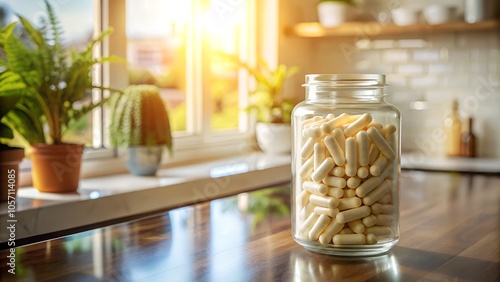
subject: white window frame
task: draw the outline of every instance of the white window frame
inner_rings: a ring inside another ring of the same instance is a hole
[[[187,44],[187,52],[194,55],[187,57],[186,76],[186,102],[187,112],[192,114],[191,118],[187,117],[187,132],[174,132],[174,153],[172,158],[164,158],[164,162],[169,162],[215,156],[215,155],[240,153],[249,149],[248,142],[252,134],[251,124],[246,114],[242,111],[239,118],[239,128],[235,130],[228,130],[212,131],[210,127],[210,113],[209,109],[210,103],[205,99],[210,99],[210,95],[203,93],[209,93],[210,84],[203,75],[203,54],[201,48],[194,50],[192,46],[201,46],[202,35],[200,31],[200,25],[191,24]],[[119,15],[125,8],[125,0],[101,0],[104,14],[109,16],[103,18],[103,25],[108,26],[114,26],[114,33],[118,33],[118,36],[111,37],[107,47],[116,46],[122,46],[122,50],[116,50],[112,53],[126,58],[126,40],[124,19]],[[254,60],[257,46],[256,41],[256,1],[246,1],[245,8],[248,23],[242,27],[250,37],[241,39],[239,48],[247,55],[242,60]],[[117,72],[116,67],[107,81],[112,87],[126,87],[126,80],[126,70]],[[242,109],[247,103],[248,84],[239,83],[239,105]],[[240,69],[238,81],[243,82],[248,80],[248,74]],[[192,11],[192,19],[196,18],[198,11]],[[213,0],[221,2],[227,0]],[[228,1],[234,3],[238,2]]]

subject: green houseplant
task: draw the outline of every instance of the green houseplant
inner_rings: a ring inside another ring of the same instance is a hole
[[[159,166],[163,149],[167,148],[171,154],[172,144],[172,139],[168,113],[165,105],[160,95],[160,91],[158,87],[154,85],[129,85],[121,95],[112,96],[111,108],[110,141],[113,146],[122,147],[126,147],[128,150],[127,166],[130,172],[135,175],[155,175]]]
[[[89,43],[84,50],[80,51],[66,48],[62,43],[62,29],[53,9],[49,2],[44,0],[48,18],[38,30],[26,19],[19,16],[21,24],[27,37],[24,42],[14,30],[16,22],[3,28],[0,32],[0,49],[5,55],[0,59],[1,73],[4,78],[0,83],[0,90],[5,86],[10,86],[9,91],[0,91],[0,96],[15,92],[21,95],[20,101],[16,105],[14,109],[7,114],[6,120],[31,146],[31,150],[33,185],[39,190],[45,192],[75,192],[78,187],[83,144],[65,143],[63,139],[64,133],[80,119],[95,108],[105,103],[106,99],[100,102],[82,106],[78,104],[87,93],[96,87],[102,89],[106,88],[93,85],[91,75],[92,67],[97,64],[117,60],[113,57],[92,58],[92,48],[107,36],[111,31],[103,32],[100,36]]]
[[[2,122],[3,117],[14,108],[21,96],[15,94],[0,96],[0,201],[10,201],[13,199],[8,196],[15,197],[17,192],[19,181],[19,165],[24,157],[24,148],[11,147],[1,142],[1,139],[11,139],[14,137],[12,129],[7,124]],[[4,79],[0,74],[0,80]],[[2,90],[6,91],[9,89],[3,88]]]
[[[247,111],[256,115],[257,122],[255,130],[258,145],[264,152],[276,154],[286,153],[290,152],[291,147],[290,143],[291,135],[290,121],[291,117],[291,113],[295,104],[294,101],[285,98],[283,88],[286,80],[295,74],[299,71],[299,67],[288,67],[282,63],[275,69],[271,69],[264,59],[258,57],[257,64],[255,67],[239,60],[236,60],[239,65],[248,71],[251,76],[255,79],[256,85],[255,89],[250,92],[249,104],[246,108]]]

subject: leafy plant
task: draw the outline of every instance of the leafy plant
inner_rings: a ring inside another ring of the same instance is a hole
[[[21,96],[13,94],[15,95],[10,95],[0,96],[0,139],[11,139],[14,137],[13,132],[9,125],[1,121],[6,115],[7,113],[13,109],[20,98],[20,97]],[[0,142],[0,149],[8,147]],[[0,75],[0,80],[4,79]],[[2,89],[5,90],[6,92],[6,89]]]
[[[104,31],[100,36],[89,43],[83,51],[70,50],[61,44],[63,32],[59,21],[51,5],[45,0],[48,21],[44,22],[41,28],[37,29],[25,18],[19,16],[22,25],[27,35],[28,42],[23,43],[19,35],[14,32],[15,22],[3,28],[0,32],[0,49],[5,55],[0,61],[0,97],[14,94],[21,95],[20,99],[12,111],[7,114],[6,119],[30,144],[43,143],[62,144],[65,131],[77,121],[95,108],[104,104],[108,99],[104,99],[97,103],[82,106],[80,102],[92,89],[98,88],[103,90],[108,88],[92,84],[91,72],[94,65],[119,60],[115,57],[92,58],[92,48],[110,34],[111,30]],[[48,135],[44,130],[45,125],[48,129]]]
[[[155,145],[166,145],[170,151],[172,147],[172,139],[168,115],[165,104],[159,94],[159,87],[152,85],[130,85],[125,89],[123,94],[119,95],[114,95],[111,102],[111,112],[110,139],[112,145],[117,146],[135,146],[142,145],[146,146]]]
[[[263,58],[258,58],[256,67],[254,67],[236,58],[232,58],[236,63],[248,71],[256,80],[256,88],[250,94],[250,101],[249,105],[245,110],[256,113],[257,120],[261,122],[280,123],[289,123],[291,119],[291,115],[294,105],[293,101],[286,99],[283,95],[283,86],[286,80],[295,74],[299,71],[299,67],[288,67],[282,63],[275,70],[271,70]]]

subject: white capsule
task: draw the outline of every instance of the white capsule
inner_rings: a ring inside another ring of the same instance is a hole
[[[336,117],[335,114],[331,113],[329,113],[328,115],[327,113],[326,119],[331,120],[335,118]]]
[[[297,204],[301,207],[305,207],[309,201],[309,197],[311,193],[306,190],[302,190],[297,200]]]
[[[310,240],[315,241],[317,241],[318,240],[320,235],[329,223],[330,223],[331,219],[331,218],[326,215],[320,215],[318,219],[311,229],[310,230],[308,234]]]
[[[312,157],[308,159],[307,159],[305,163],[301,166],[299,170],[299,174],[302,178],[306,178],[312,172],[314,167],[313,166],[313,159]]]
[[[354,230],[353,232],[349,227],[345,227],[339,231],[338,234],[355,234]]]
[[[339,167],[338,166],[334,167],[330,173],[332,175],[338,177],[344,177],[345,175],[345,169],[343,167]]]
[[[373,141],[380,151],[387,159],[391,160],[395,158],[395,153],[394,151],[377,129],[373,127],[372,127],[367,130],[369,138]]]
[[[313,212],[307,217],[307,219],[300,225],[299,230],[299,232],[303,234],[307,234],[312,227],[316,222],[319,217],[319,215]]]
[[[344,131],[345,136],[349,137],[352,136],[369,124],[372,120],[372,118],[370,114],[365,113],[355,121],[347,127]]]
[[[365,244],[366,239],[364,234],[338,234],[333,237],[333,243],[336,245],[360,245]]]
[[[380,131],[384,130],[383,129],[383,125],[377,122],[374,122],[373,119],[371,123],[367,125],[367,128],[373,127]]]
[[[371,213],[374,215],[380,214],[382,210],[382,204],[378,203],[374,203],[374,204],[370,206]]]
[[[323,182],[329,186],[331,186],[339,188],[344,188],[346,185],[346,181],[344,178],[332,176],[328,176],[323,179]]]
[[[380,152],[378,148],[375,144],[371,144],[370,146],[369,155],[369,165],[372,165],[376,160],[380,154]]]
[[[357,176],[362,179],[364,179],[368,177],[369,176],[369,172],[368,168],[363,166],[364,167],[359,167],[357,172]]]
[[[394,222],[394,218],[393,215],[385,214],[380,214],[376,215],[377,220],[376,225],[383,226],[389,226]]]
[[[383,237],[388,236],[392,236],[392,231],[390,227],[386,226],[371,226],[373,227],[368,227],[366,228],[364,233],[367,234],[373,234],[377,236],[381,236]]]
[[[350,177],[347,181],[346,183],[349,188],[353,189],[357,188],[360,184],[361,183],[361,179],[355,176],[354,177]]]
[[[355,115],[350,115],[349,119],[349,123],[352,123],[359,119],[362,115],[363,114],[359,114]]]
[[[342,198],[344,196],[344,192],[342,188],[332,187],[330,187],[327,195],[330,196],[336,197],[338,199]]]
[[[328,208],[319,206],[315,206],[313,212],[314,212],[320,215],[326,215],[332,218],[333,218],[339,213],[339,209],[337,208]]]
[[[363,234],[365,230],[366,227],[364,225],[361,221],[361,220],[358,219],[347,223],[349,227],[354,233],[359,234]]]
[[[309,137],[301,149],[301,155],[303,159],[309,158],[313,153],[315,141],[315,139],[311,137]]]
[[[323,244],[327,244],[331,243],[333,236],[337,234],[344,226],[344,224],[341,224],[335,221],[336,220],[331,220],[331,221],[320,236],[319,237],[319,242]]]
[[[356,153],[357,149],[357,145],[356,140],[352,137],[350,137],[346,139],[346,151],[345,149],[346,158],[345,171],[346,175],[351,177],[356,175],[357,173],[357,155]]]
[[[362,222],[365,226],[366,227],[370,227],[374,226],[377,222],[377,219],[375,215],[372,214],[368,216],[363,218],[362,221]]]
[[[370,245],[376,244],[378,241],[375,235],[371,233],[366,235],[366,243]]]
[[[308,136],[312,138],[318,138],[322,136],[323,134],[322,130],[321,129],[318,125],[314,125],[305,130],[307,131],[307,134]]]
[[[311,194],[309,198],[310,203],[314,204],[315,205],[330,208],[337,208],[339,204],[339,200],[337,198],[329,196],[323,196],[312,194]]]
[[[367,166],[369,162],[369,145],[368,136],[366,131],[360,131],[356,134],[356,138],[358,147],[358,162],[359,166]]]
[[[370,173],[374,176],[379,176],[382,172],[382,170],[386,167],[387,163],[388,162],[386,157],[383,155],[379,155],[379,157],[378,157],[370,168]]]
[[[356,197],[352,197],[348,198],[343,198],[339,199],[339,202],[338,209],[341,211],[356,208],[361,206],[362,202],[362,201],[360,198]]]
[[[345,136],[343,130],[339,129],[341,128],[337,128],[333,130],[331,135],[336,139],[342,151],[345,152]]]
[[[340,166],[344,165],[345,161],[344,153],[342,150],[335,137],[330,135],[324,138],[324,143],[328,151],[332,157],[334,161],[337,166]]]
[[[312,212],[313,214],[313,212],[315,205],[309,202],[301,209],[299,216],[299,218],[303,220],[309,217]]]
[[[340,223],[346,223],[355,220],[360,219],[369,215],[370,213],[370,208],[367,206],[362,206],[360,207],[343,211],[338,214],[337,213],[336,220]]]
[[[397,150],[396,146],[397,142],[396,133],[396,128],[394,125],[390,124],[388,125],[386,125],[383,130],[385,138],[387,142],[390,146],[396,153]]]
[[[317,121],[321,120],[322,119],[324,118],[320,116],[315,116],[313,117],[303,121],[302,123],[302,127],[306,127],[305,126]]]
[[[329,187],[324,184],[322,184],[310,181],[305,181],[302,186],[302,188],[310,192],[311,193],[321,195],[325,195],[328,193]]]
[[[389,180],[385,180],[385,181],[368,194],[363,198],[363,203],[368,206],[372,205],[385,195],[390,187],[391,183]]]
[[[349,115],[345,113],[342,114],[327,122],[322,125],[321,127],[324,133],[331,133],[334,129],[344,124],[349,122]]]
[[[380,208],[380,213],[386,214],[390,214],[394,213],[395,209],[393,205],[389,204],[382,204]]]
[[[316,143],[314,146],[313,154],[314,166],[314,170],[318,169],[318,168],[324,160],[326,158],[325,145],[322,143]]]
[[[386,194],[376,202],[383,204],[390,204],[392,198],[390,194]]]
[[[344,195],[343,197],[345,198],[349,198],[356,197],[356,194],[355,189],[345,188],[342,190],[344,191]]]
[[[364,197],[370,192],[382,183],[383,179],[379,177],[371,177],[359,185],[356,189],[356,195],[359,197]]]
[[[334,166],[334,162],[332,158],[330,156],[323,161],[319,167],[315,170],[314,171],[311,176],[311,179],[316,182],[319,182],[327,176],[330,171]]]

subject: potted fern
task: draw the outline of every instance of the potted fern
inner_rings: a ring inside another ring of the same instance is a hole
[[[158,87],[154,85],[130,85],[125,89],[123,94],[113,96],[111,103],[111,122],[109,131],[111,144],[118,147],[125,147],[128,151],[126,164],[131,174],[135,175],[146,176],[155,175],[158,169],[161,159],[162,153],[166,147],[171,154],[172,144],[172,139],[168,114],[165,104],[160,96],[160,92]]]
[[[24,148],[11,147],[4,143],[0,142],[0,201],[10,201],[15,198],[17,192],[19,180],[19,165],[24,157]],[[7,124],[2,122],[3,117],[11,110],[12,110],[21,97],[14,94],[10,95],[0,96],[0,139],[11,139],[14,137],[12,129]],[[5,79],[0,74],[0,80]],[[8,90],[4,88],[3,91]]]
[[[288,67],[282,64],[275,69],[271,69],[266,62],[262,58],[258,58],[257,65],[254,67],[240,60],[236,60],[238,64],[249,72],[256,82],[256,88],[250,93],[249,104],[246,110],[251,113],[255,114],[257,122],[255,128],[255,133],[258,144],[261,150],[267,153],[276,154],[288,153],[291,149],[291,113],[295,104],[292,100],[285,98],[283,89],[285,81],[299,71],[298,67]]]
[[[37,29],[26,19],[20,16],[20,21],[29,42],[22,41],[19,36],[14,30],[16,23],[9,24],[0,31],[0,50],[5,54],[0,60],[1,71],[0,75],[5,77],[0,83],[0,96],[5,96],[14,92],[22,96],[14,109],[7,114],[6,120],[31,145],[32,172],[33,184],[40,192],[73,192],[78,190],[81,160],[84,145],[64,142],[64,133],[80,119],[95,108],[105,103],[107,99],[78,108],[77,103],[90,91],[95,88],[106,89],[92,84],[91,73],[93,65],[116,60],[114,57],[92,58],[92,48],[111,32],[106,31],[87,45],[83,51],[70,50],[62,45],[62,32],[59,21],[51,5],[44,0],[48,18],[41,28]],[[3,91],[4,87],[11,88],[7,91]]]

